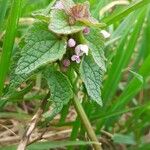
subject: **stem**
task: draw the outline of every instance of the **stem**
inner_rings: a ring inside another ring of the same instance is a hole
[[[0,97],[2,94],[2,92],[4,84],[5,79],[7,75],[7,73],[9,69],[10,62],[13,46],[15,38],[16,31],[18,23],[21,7],[21,0],[13,0],[12,6],[9,18],[8,19],[7,27],[6,29],[6,33],[4,41],[2,54],[0,62]]]
[[[73,100],[74,105],[76,110],[78,114],[81,119],[82,122],[84,126],[91,141],[93,141],[99,143],[99,142],[91,125],[89,120],[88,119],[88,118],[82,106],[77,97],[76,96]],[[102,150],[102,149],[101,145],[95,144],[93,144],[94,149],[97,150]]]

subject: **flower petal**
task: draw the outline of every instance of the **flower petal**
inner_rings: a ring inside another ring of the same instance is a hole
[[[72,61],[76,61],[76,56],[78,55],[73,55],[71,58]]]
[[[76,61],[76,63],[80,63],[81,61],[80,56]]]
[[[80,44],[79,46],[78,44],[75,48],[75,51],[76,55],[79,55],[81,52]]]
[[[82,52],[86,54],[87,56],[88,54],[89,49],[87,45],[85,45],[81,44],[80,48]]]
[[[72,61],[76,61],[76,63],[80,63],[81,59],[80,60],[80,56],[76,55],[73,55],[71,58]]]
[[[105,37],[103,38],[109,38],[110,37],[110,33],[105,30],[101,30],[101,34]]]

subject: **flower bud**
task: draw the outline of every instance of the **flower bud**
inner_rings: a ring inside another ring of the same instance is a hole
[[[68,67],[70,64],[70,60],[68,59],[64,59],[63,62],[62,62],[64,67]]]
[[[71,37],[68,41],[68,47],[71,47],[69,48],[74,47],[75,47],[76,43],[77,42],[73,39]]]
[[[90,32],[90,28],[89,27],[85,27],[83,30],[83,34],[88,35]]]

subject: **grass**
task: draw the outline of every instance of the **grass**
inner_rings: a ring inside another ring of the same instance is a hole
[[[11,56],[14,43],[16,31],[17,30],[17,26],[18,22],[21,9],[21,0],[17,1],[18,0],[14,0],[13,2],[12,0],[12,7],[10,13],[10,15],[8,19],[6,31],[5,38],[3,44],[3,50],[1,55],[0,64],[0,95],[2,95],[3,88],[5,79],[9,69]],[[7,1],[6,1],[2,3],[6,3],[5,6],[6,4],[5,8],[7,5]],[[3,12],[5,15],[5,11],[6,11],[4,8]]]

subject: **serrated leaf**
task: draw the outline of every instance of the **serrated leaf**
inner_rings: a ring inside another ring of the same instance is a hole
[[[63,5],[64,9],[67,11],[69,11],[71,7],[73,7],[75,4],[73,0],[60,0],[60,1]]]
[[[14,47],[13,54],[11,61],[12,62],[10,68],[10,82],[8,90],[9,93],[15,90],[15,88],[16,88],[23,82],[28,79],[29,75],[23,74],[18,75],[18,74],[15,73],[15,70],[17,66],[17,63],[20,57],[21,49],[18,45],[15,49]]]
[[[58,71],[56,71],[46,70],[44,74],[45,79],[46,78],[48,86],[49,86],[51,95],[50,98],[50,100],[52,100],[54,105],[53,108],[52,112],[49,115],[49,112],[45,113],[44,116],[46,119],[47,120],[49,121],[61,111],[64,105],[66,105],[73,96],[73,93],[70,81],[69,80],[65,75]]]
[[[18,64],[16,70],[16,74],[28,74],[34,71],[45,64],[56,61],[57,60],[62,58],[66,51],[66,39],[59,37],[54,34],[48,30],[47,24],[43,23],[35,23],[29,30],[27,35],[25,38],[25,45],[22,49],[21,57],[18,62]]]
[[[49,87],[51,91],[51,96],[50,100],[51,99],[58,102],[61,101],[65,104],[67,104],[70,99],[72,98],[73,94],[71,87],[70,81],[69,80],[65,75],[58,71],[53,71],[55,72],[51,72],[50,74],[51,75],[47,77],[47,82]]]
[[[105,61],[104,50],[104,39],[100,32],[100,30],[96,29],[91,29],[90,32],[90,34],[86,35],[85,38],[86,38],[90,49],[93,57],[98,66],[104,71],[106,71]]]
[[[74,23],[76,24],[71,25],[69,22],[69,16],[63,11],[65,10],[59,10],[55,9],[51,11],[51,15],[50,16],[51,20],[49,26],[49,30],[58,34],[70,34],[78,32],[84,29],[84,28],[83,24],[82,24],[78,22]]]
[[[40,69],[38,69],[35,71],[28,74],[24,73],[22,74],[18,74],[15,72],[17,65],[19,58],[20,60],[21,54],[21,49],[24,45],[24,39],[22,39],[20,43],[14,48],[11,60],[10,72],[9,76],[10,80],[10,83],[8,87],[8,93],[5,94],[8,94],[13,93],[20,84],[28,80],[31,76],[40,71]]]
[[[57,0],[52,0],[48,6],[44,9],[41,9],[33,12],[32,15],[33,17],[40,20],[45,22],[49,22],[50,20],[50,16],[49,18],[50,11],[52,8],[52,7],[56,1]]]
[[[91,54],[88,54],[90,55],[84,57],[80,67],[80,71],[81,77],[85,85],[89,96],[100,105],[102,106],[101,91],[100,89],[102,85],[102,82],[103,72],[95,62]]]

